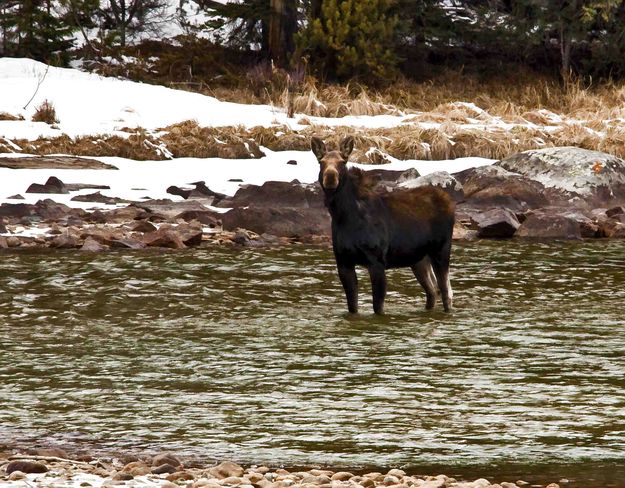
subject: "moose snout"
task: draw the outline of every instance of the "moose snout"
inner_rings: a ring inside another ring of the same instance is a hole
[[[333,190],[338,187],[339,180],[339,176],[337,171],[329,171],[324,172],[322,180],[322,186],[326,189]]]

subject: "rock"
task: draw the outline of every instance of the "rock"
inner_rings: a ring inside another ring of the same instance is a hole
[[[118,472],[113,475],[112,478],[115,481],[129,481],[134,479],[134,477],[131,473],[125,472]]]
[[[43,464],[38,462],[28,461],[11,461],[5,468],[6,473],[10,474],[16,471],[19,471],[26,474],[33,473],[44,473],[48,471],[48,467]]]
[[[203,236],[203,231],[202,227],[196,225],[182,224],[175,226],[168,224],[164,224],[158,229],[157,233],[162,233],[171,232],[177,235],[184,244],[186,246],[195,246],[201,244]]]
[[[446,487],[446,483],[444,479],[440,478],[436,479],[427,480],[422,484],[421,484],[419,488],[444,488]]]
[[[392,469],[388,471],[387,475],[390,476],[394,476],[400,479],[406,476],[406,472],[400,469]]]
[[[487,207],[494,206],[510,208],[513,212],[542,207],[549,203],[544,186],[538,182],[511,172],[499,166],[492,166],[474,167],[453,175],[463,184],[465,202],[474,206]]]
[[[353,473],[347,472],[337,472],[331,476],[331,480],[334,481],[347,481],[353,477]]]
[[[138,476],[143,476],[148,474],[151,472],[151,468],[143,461],[134,461],[125,465],[122,469],[122,473],[128,473],[135,477]]]
[[[92,237],[88,237],[85,241],[80,249],[81,251],[92,252],[100,252],[105,251],[109,248],[102,244],[101,244]]]
[[[113,204],[130,203],[132,201],[116,197],[110,197],[102,194],[98,191],[92,194],[80,195],[75,196],[70,200],[81,202],[88,202],[108,204],[112,205]]]
[[[400,479],[398,477],[391,475],[386,475],[383,480],[383,484],[387,486],[397,485],[400,483]]]
[[[9,248],[6,237],[0,236],[0,249],[5,249]]]
[[[8,476],[9,481],[16,481],[26,479],[26,474],[21,471],[14,471]]]
[[[178,457],[173,454],[168,452],[164,452],[155,456],[152,460],[152,466],[156,467],[161,465],[168,464],[175,467],[182,466],[182,463]]]
[[[605,214],[609,217],[613,217],[617,215],[620,215],[625,214],[625,208],[621,206],[616,206],[605,211]]]
[[[226,198],[216,205],[219,207],[276,207],[309,208],[311,207],[320,208],[324,206],[323,200],[324,198],[320,187],[314,184],[308,185],[304,185],[295,180],[291,182],[269,181],[260,186],[254,185],[247,185],[240,188],[232,198]]]
[[[130,206],[110,210],[102,213],[105,223],[113,224],[126,223],[138,219],[146,218],[148,216],[145,210],[132,205],[128,205]]]
[[[22,196],[23,195],[17,194],[15,195],[14,195],[7,197],[7,199],[16,200],[22,200],[26,199]]]
[[[109,190],[111,186],[105,185],[90,184],[76,183],[66,183],[65,186],[70,192],[82,190],[86,189],[101,190]]]
[[[163,217],[159,220],[161,221],[170,219],[175,220],[181,213],[189,211],[206,212],[212,212],[203,203],[211,204],[207,201],[194,200],[174,202],[167,199],[161,200],[151,200],[134,204],[130,207],[138,208],[148,213],[148,219],[151,221],[155,221],[152,217],[156,215]]]
[[[0,217],[18,218],[17,219],[27,216],[33,215],[35,209],[34,205],[26,204],[22,203],[16,204],[11,204],[5,203],[0,205]]]
[[[482,213],[476,214],[473,217],[478,228],[478,237],[483,238],[508,238],[512,237],[521,225],[513,212],[506,208],[496,208]]]
[[[157,228],[154,224],[146,220],[141,220],[130,226],[130,230],[137,232],[147,233],[152,232],[156,232]]]
[[[177,467],[167,463],[158,466],[152,469],[152,474],[171,474],[177,472],[178,468]]]
[[[12,157],[0,157],[0,167],[16,169],[111,169],[115,171],[116,167],[100,162],[94,159],[74,156],[29,156],[16,158]]]
[[[621,238],[619,239],[625,238],[625,224],[621,223],[617,223],[612,232],[611,238],[616,238]]]
[[[452,239],[456,241],[472,241],[477,239],[478,230],[469,229],[459,222],[455,222],[453,230]]]
[[[443,171],[439,171],[413,179],[404,181],[398,185],[398,188],[404,188],[409,189],[424,186],[438,186],[444,190],[456,201],[461,201],[464,196],[463,186],[458,180],[448,173]]]
[[[7,238],[6,236],[6,241],[8,248],[13,248],[20,247],[22,243],[20,239],[18,237],[12,236],[8,236]]]
[[[120,239],[113,239],[110,243],[110,247],[118,249],[130,249],[135,250],[142,249],[146,248],[146,244],[143,242],[136,239],[130,238],[122,238]]]
[[[220,216],[221,215],[217,213],[209,210],[187,210],[178,214],[173,218],[177,219],[181,219],[190,222],[195,220],[211,228],[216,228],[221,227],[222,223]]]
[[[554,188],[578,196],[581,200],[595,205],[599,203],[625,199],[625,161],[610,154],[573,147],[558,147],[527,151],[513,155],[494,164],[541,183],[547,188]]]
[[[56,457],[66,459],[70,458],[68,452],[63,449],[59,448],[37,448],[32,451],[32,454],[39,456]]]
[[[53,176],[50,176],[44,185],[40,184],[34,183],[30,185],[26,191],[26,193],[42,193],[61,194],[65,194],[69,193],[69,191],[61,180]]]
[[[76,214],[82,214],[85,212],[78,209],[72,209],[66,205],[58,203],[50,199],[45,199],[43,200],[39,200],[34,206],[34,213],[39,216],[45,221],[56,221],[68,216],[73,213]]]
[[[581,232],[579,223],[573,219],[562,215],[542,212],[537,212],[529,215],[516,232],[517,237],[525,238],[548,239],[581,239]]]
[[[73,249],[81,247],[82,243],[80,239],[75,236],[68,234],[62,234],[53,238],[49,243],[49,248],[62,249]]]
[[[234,463],[229,461],[225,461],[216,466],[209,469],[209,473],[217,478],[222,479],[233,477],[242,477],[244,474],[244,469],[240,466]]]
[[[258,234],[270,234],[280,237],[298,237],[310,235],[330,235],[330,228],[331,224],[329,215],[326,209],[306,208],[260,208],[250,207],[246,209],[236,208],[222,215],[223,230],[235,230],[239,228],[248,229]]]
[[[417,169],[415,168],[409,168],[401,173],[396,180],[397,183],[400,184],[404,183],[408,181],[414,180],[420,177],[421,176]]]
[[[143,242],[149,247],[161,247],[173,249],[184,249],[186,246],[179,235],[174,230],[163,230],[159,229],[158,231],[144,235]]]
[[[298,164],[297,161],[293,160],[288,160],[286,164],[289,165],[296,165]]]

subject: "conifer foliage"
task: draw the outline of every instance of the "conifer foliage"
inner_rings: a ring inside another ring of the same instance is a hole
[[[397,18],[391,14],[392,0],[322,0],[319,17],[310,20],[307,26],[297,37],[298,53],[309,60],[309,64],[317,73],[321,73],[327,77],[341,79],[361,78],[371,82],[379,82],[391,79],[395,76],[398,59],[393,49]]]

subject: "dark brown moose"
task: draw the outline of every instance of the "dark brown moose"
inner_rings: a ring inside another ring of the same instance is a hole
[[[347,169],[347,161],[355,143],[351,136],[340,141],[339,150],[328,151],[325,144],[320,138],[312,137],[311,147],[320,164],[319,180],[325,195],[325,203],[332,218],[332,241],[339,277],[345,291],[349,313],[357,313],[358,307],[356,265],[362,265],[368,269],[372,285],[374,313],[383,314],[386,291],[386,268],[410,267],[426,293],[426,309],[434,308],[436,298],[435,281],[440,291],[445,311],[450,311],[452,304],[452,291],[449,279],[449,267],[454,217],[454,203],[447,193],[440,188],[428,186],[390,192],[375,191],[365,172],[356,168]]]

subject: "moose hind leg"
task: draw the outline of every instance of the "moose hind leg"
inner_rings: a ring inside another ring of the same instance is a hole
[[[425,257],[411,268],[417,280],[426,292],[426,309],[429,310],[433,308],[436,302],[436,278],[433,272],[429,257]]]
[[[351,266],[338,265],[337,267],[340,280],[344,289],[347,301],[348,309],[350,313],[358,313],[358,282],[355,267]]]
[[[381,315],[384,313],[384,302],[386,294],[386,281],[385,266],[378,264],[370,265],[368,269],[372,285],[373,305],[374,313]]]
[[[443,302],[444,309],[447,313],[452,309],[453,295],[449,277],[450,248],[450,244],[439,251],[430,257],[432,263],[432,267],[436,278]]]

